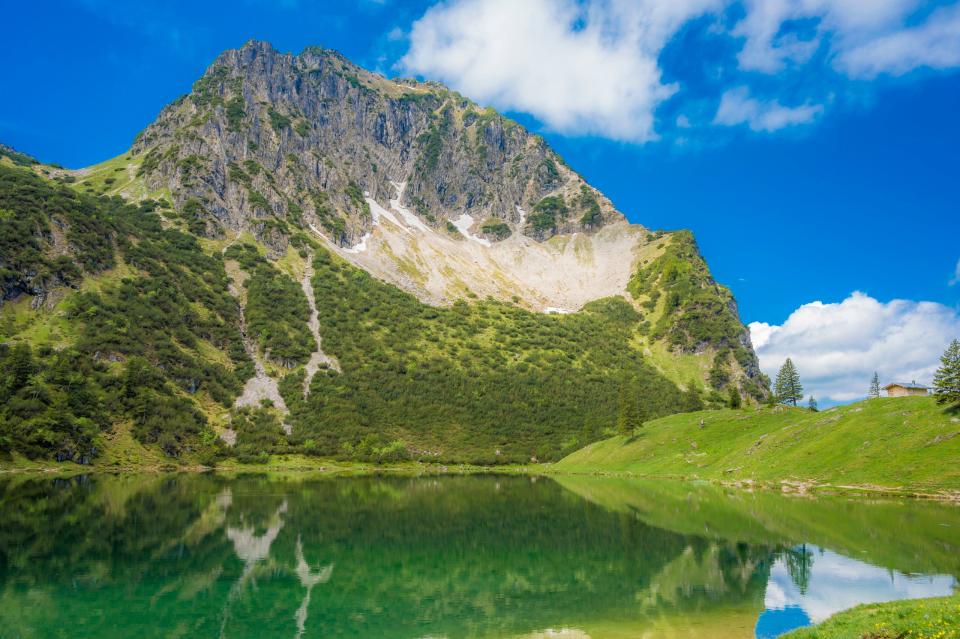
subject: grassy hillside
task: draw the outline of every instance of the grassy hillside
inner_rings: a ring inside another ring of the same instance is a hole
[[[672,476],[722,480],[797,481],[826,483],[836,485],[874,485],[919,490],[960,489],[960,416],[944,412],[932,398],[881,398],[819,412],[783,407],[736,411],[732,410],[705,411],[676,415],[649,422],[632,437],[616,437],[600,441],[573,453],[557,464],[557,468],[570,472],[629,472],[646,476]]]
[[[813,627],[800,629],[785,635],[783,639],[899,639],[907,637],[919,639],[960,639],[960,595],[949,597],[889,602],[889,603],[863,605],[835,615],[824,622]]]

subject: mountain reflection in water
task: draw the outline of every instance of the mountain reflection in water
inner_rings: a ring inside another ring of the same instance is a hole
[[[171,636],[270,637],[608,637],[767,638],[862,602],[950,594],[960,573],[960,548],[953,532],[960,526],[960,509],[932,503],[789,498],[774,494],[730,492],[706,486],[589,478],[531,479],[520,477],[358,478],[186,475],[88,476],[65,480],[15,476],[0,481],[0,639],[28,637],[167,637]]]

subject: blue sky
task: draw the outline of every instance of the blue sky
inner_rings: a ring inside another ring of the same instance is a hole
[[[861,373],[887,365],[881,377],[930,375],[933,354],[959,332],[960,283],[960,192],[960,6],[957,1],[893,0],[685,0],[532,0],[522,3],[499,0],[312,2],[307,0],[218,2],[79,0],[13,4],[5,8],[4,100],[0,101],[0,140],[48,161],[76,168],[118,155],[167,102],[186,92],[217,54],[255,37],[295,53],[311,43],[338,49],[357,63],[388,75],[414,75],[444,81],[483,104],[491,104],[544,135],[571,164],[633,220],[654,228],[692,228],[718,280],[733,288],[745,322],[753,322],[764,367],[788,352],[812,373],[816,392],[838,400],[851,397]],[[875,327],[859,338],[823,352],[821,336],[849,325]],[[927,350],[911,359],[904,354],[917,339],[918,330]],[[857,365],[838,376],[836,361],[845,352]]]

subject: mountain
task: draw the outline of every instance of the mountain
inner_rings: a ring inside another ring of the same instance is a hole
[[[213,461],[228,454],[256,462],[269,453],[290,452],[381,460],[414,458],[492,463],[556,458],[600,436],[624,409],[645,419],[725,401],[730,392],[761,400],[769,392],[730,291],[715,282],[690,233],[655,231],[628,222],[609,200],[579,177],[539,136],[435,83],[386,79],[355,66],[336,52],[312,47],[295,56],[252,42],[219,56],[189,93],[166,107],[125,154],[78,172],[45,165],[3,146],[0,150],[0,361],[4,408],[0,409],[0,448],[11,454],[82,461],[174,457],[186,461]]]

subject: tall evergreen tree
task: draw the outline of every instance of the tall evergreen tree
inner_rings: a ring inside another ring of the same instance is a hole
[[[790,358],[787,358],[777,374],[775,385],[775,393],[779,402],[796,406],[798,401],[802,400],[803,396],[803,390],[800,380],[798,371]]]
[[[869,398],[880,398],[880,385],[878,373],[875,371],[870,384],[868,395]]]
[[[818,412],[818,407],[816,399],[811,395],[808,402],[808,409],[812,412]]]
[[[938,404],[948,404],[960,409],[960,340],[954,339],[941,357],[941,366],[937,371],[934,377],[934,393]]]
[[[737,409],[741,408],[742,404],[742,398],[740,394],[735,387],[731,385],[729,388],[729,393],[728,404],[729,408],[733,409]]]
[[[631,436],[639,425],[637,405],[635,396],[631,390],[628,382],[624,381],[620,387],[618,401],[617,432],[623,436]]]
[[[704,406],[703,400],[701,396],[700,389],[695,380],[691,379],[683,396],[683,408],[684,412],[694,412],[703,410]]]

